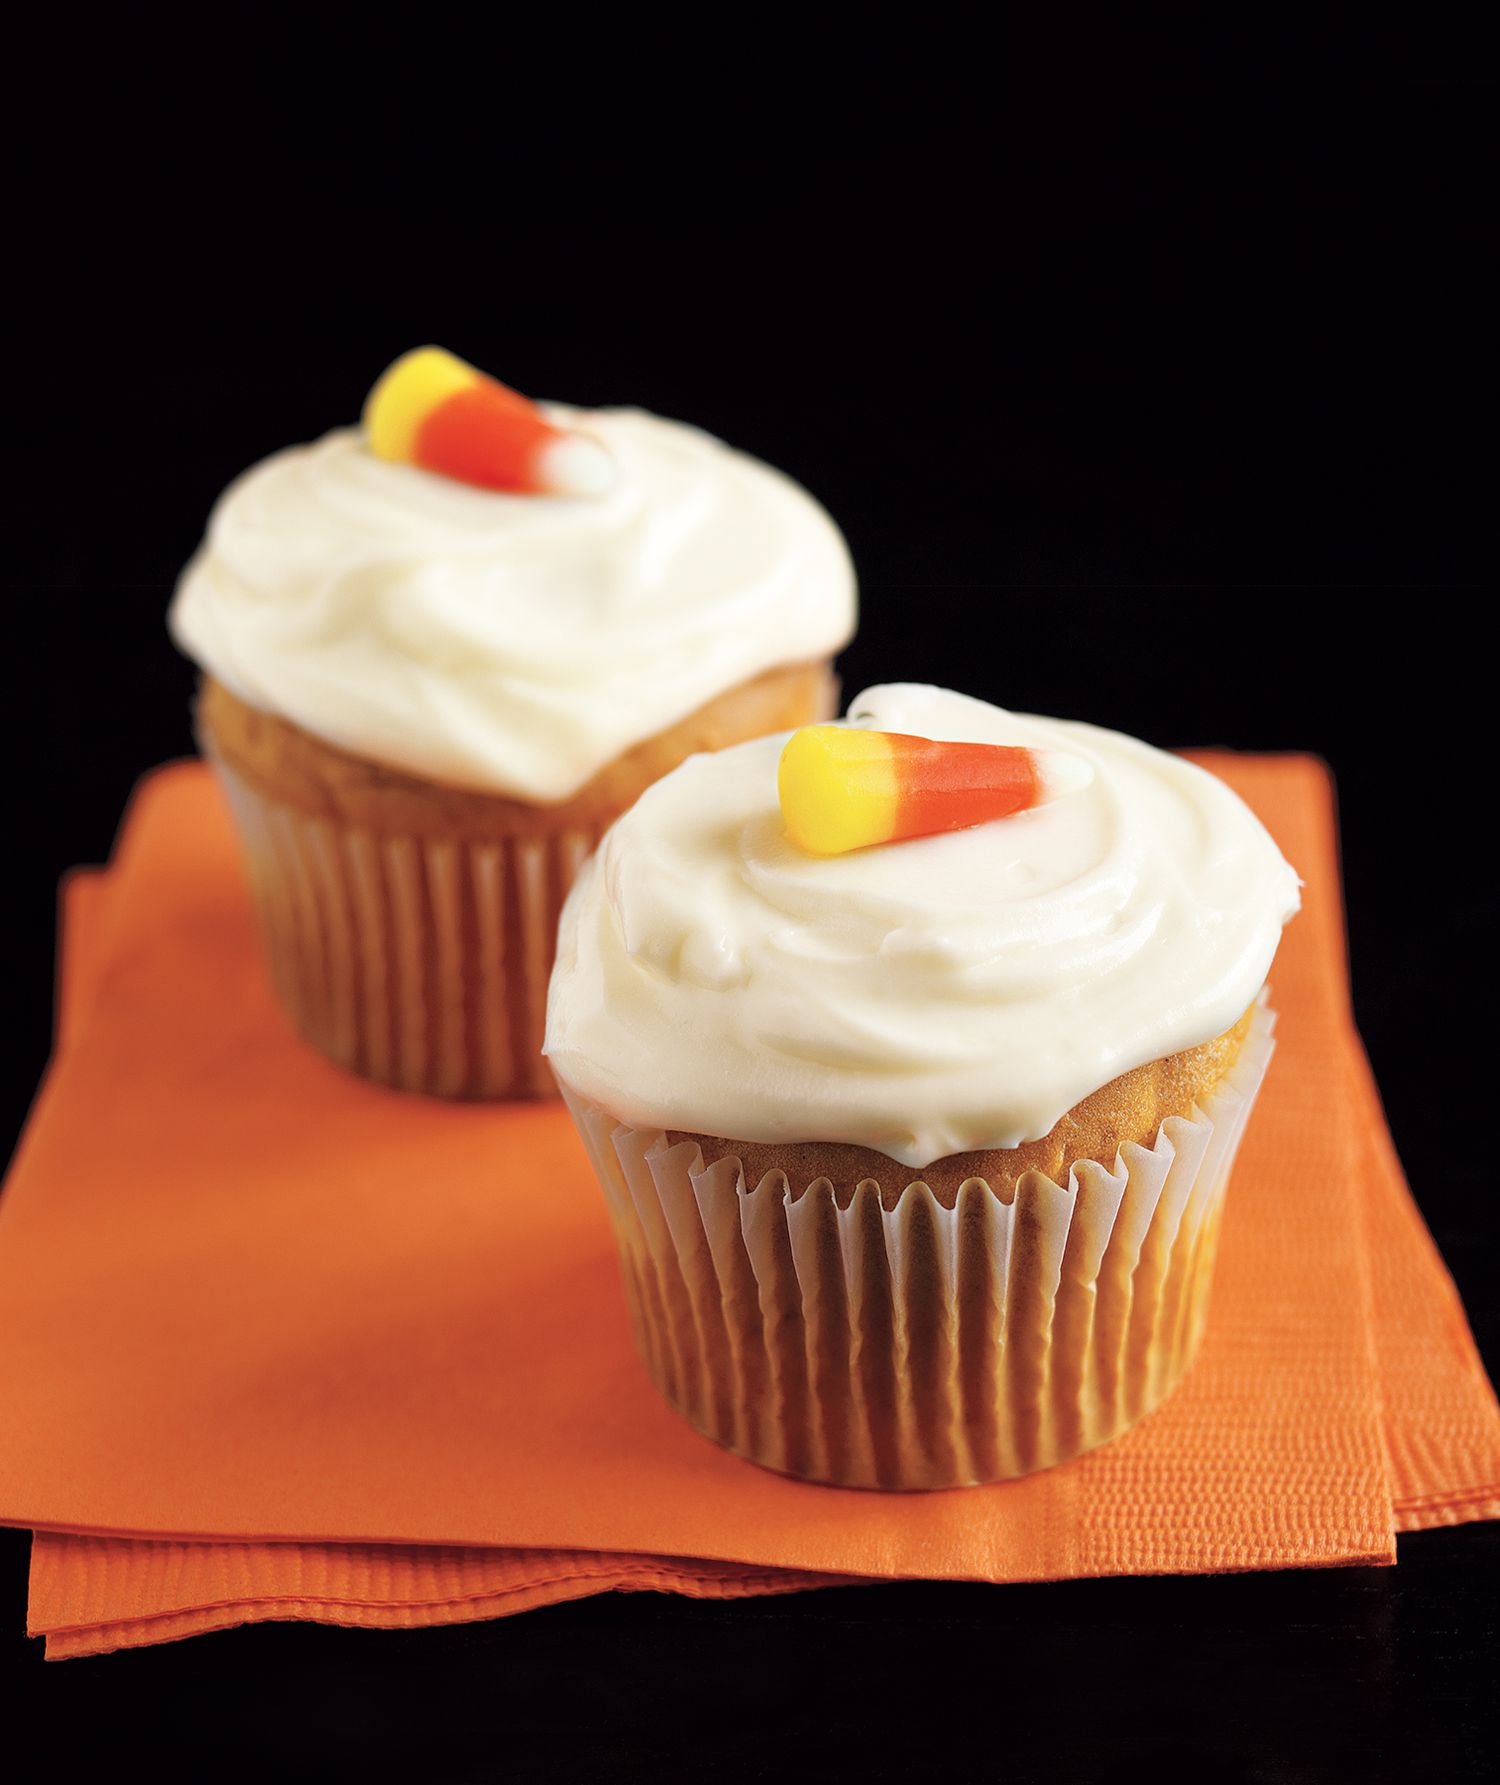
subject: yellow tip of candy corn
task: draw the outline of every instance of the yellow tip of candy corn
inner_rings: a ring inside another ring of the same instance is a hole
[[[887,841],[893,834],[898,800],[897,777],[892,749],[884,734],[834,726],[815,726],[798,730],[786,744],[778,767],[778,790],[787,836],[804,850],[819,855],[835,855]]]
[[[449,351],[428,345],[402,355],[381,375],[367,398],[362,419],[372,451],[379,457],[400,462],[410,460],[418,426],[440,402],[475,385],[481,374]]]

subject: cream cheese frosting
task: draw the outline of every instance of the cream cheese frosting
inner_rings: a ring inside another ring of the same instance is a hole
[[[1263,986],[1284,924],[1299,907],[1299,880],[1248,806],[1214,775],[1135,739],[1086,724],[1020,715],[932,686],[872,687],[850,705],[851,722],[920,736],[1062,749],[1088,761],[1093,780],[1052,802],[991,825],[828,857],[807,855],[785,838],[775,790],[783,735],[692,758],[655,785],[611,828],[564,907],[544,1048],[559,1078],[627,1122],[749,1141],[838,1141],[871,1147],[917,1169],[951,1153],[1014,1146],[1045,1136],[1071,1107],[1128,1069],[1211,1040],[1233,1026]]]
[[[443,783],[549,804],[570,798],[615,756],[730,688],[777,666],[828,657],[850,639],[855,623],[855,580],[844,540],[824,510],[791,479],[699,430],[636,410],[581,410],[546,404],[549,419],[600,439],[616,462],[616,483],[602,497],[568,498],[491,492],[375,456],[355,428],[273,455],[232,483],[214,509],[203,545],[181,576],[168,622],[179,647],[245,701],[352,752]]]

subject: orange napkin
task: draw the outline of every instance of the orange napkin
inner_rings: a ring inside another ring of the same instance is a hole
[[[1395,1528],[1495,1515],[1500,1484],[1500,1421],[1450,1285],[1400,1180],[1347,1011],[1329,786],[1321,767],[1301,759],[1209,758],[1257,806],[1309,883],[1307,910],[1289,932],[1274,978],[1282,1049],[1244,1148],[1228,1204],[1210,1332],[1194,1375],[1162,1412],[1106,1450],[1026,1481],[925,1496],[862,1494],[784,1481],[717,1451],[660,1405],[632,1354],[603,1205],[560,1109],[452,1109],[370,1089],[327,1068],[287,1034],[263,984],[228,826],[201,769],[175,768],[151,778],[135,803],[113,870],[71,944],[65,1036],[0,1208],[0,1517],[37,1527],[30,1621],[54,1653],[83,1653],[271,1616],[399,1625],[484,1616],[618,1585],[737,1595],[853,1577],[1029,1578],[1393,1560]]]

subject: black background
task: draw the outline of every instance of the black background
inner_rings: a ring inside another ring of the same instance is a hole
[[[219,488],[254,458],[354,418],[374,373],[406,346],[436,339],[535,395],[644,406],[695,421],[797,475],[842,523],[862,578],[863,626],[841,665],[849,692],[875,679],[933,679],[1003,703],[1115,724],[1157,742],[1318,751],[1339,778],[1355,1003],[1405,1161],[1492,1368],[1500,1351],[1492,1260],[1500,1226],[1484,1157],[1492,1064],[1483,1037],[1495,778],[1491,717],[1494,89],[1469,80],[1463,45],[1206,50],[1193,73],[1168,78],[1154,49],[1093,43],[1087,73],[952,40],[941,81],[912,43],[879,40],[824,67],[793,37],[760,68],[753,46],[646,24],[589,59],[364,22],[385,71],[219,15],[189,39],[74,43],[56,31],[13,144],[11,541],[3,708],[11,846],[6,850],[6,1132],[17,1130],[48,1050],[56,879],[70,863],[102,860],[140,772],[188,749],[189,671],[164,638],[163,607]],[[1483,1777],[1493,1764],[1495,1529],[1478,1527],[1403,1539],[1400,1569],[999,1588],[907,1584],[726,1606],[616,1596],[468,1629],[395,1635],[267,1626],[143,1653],[44,1667],[23,1629],[25,1537],[0,1533],[0,1742],[47,1731],[55,1774],[139,1753],[175,1776],[499,1778],[909,1776],[1115,1779],[1143,1760],[1217,1781]]]

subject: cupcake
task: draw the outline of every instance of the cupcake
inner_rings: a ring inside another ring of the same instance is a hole
[[[275,454],[233,482],[214,509],[204,543],[183,574],[169,616],[174,640],[201,668],[198,734],[226,789],[243,844],[276,990],[297,1030],[334,1062],[379,1083],[456,1098],[520,1097],[552,1091],[540,1047],[557,917],[570,884],[601,833],[653,781],[685,758],[835,712],[831,657],[853,633],[856,594],[848,551],[826,512],[791,479],[694,428],[636,410],[535,406],[435,348],[399,360],[374,388],[362,425]]]
[[[898,684],[860,695],[846,724],[751,742],[687,762],[653,786],[610,831],[564,907],[545,1048],[610,1204],[636,1336],[648,1370],[665,1397],[705,1435],[771,1469],[847,1486],[917,1489],[992,1481],[1047,1467],[1109,1440],[1156,1407],[1187,1371],[1201,1336],[1225,1179],[1272,1050],[1265,982],[1283,926],[1298,907],[1298,879],[1244,802],[1208,772],[1128,737],[1078,723],[1019,716],[945,690]]]

